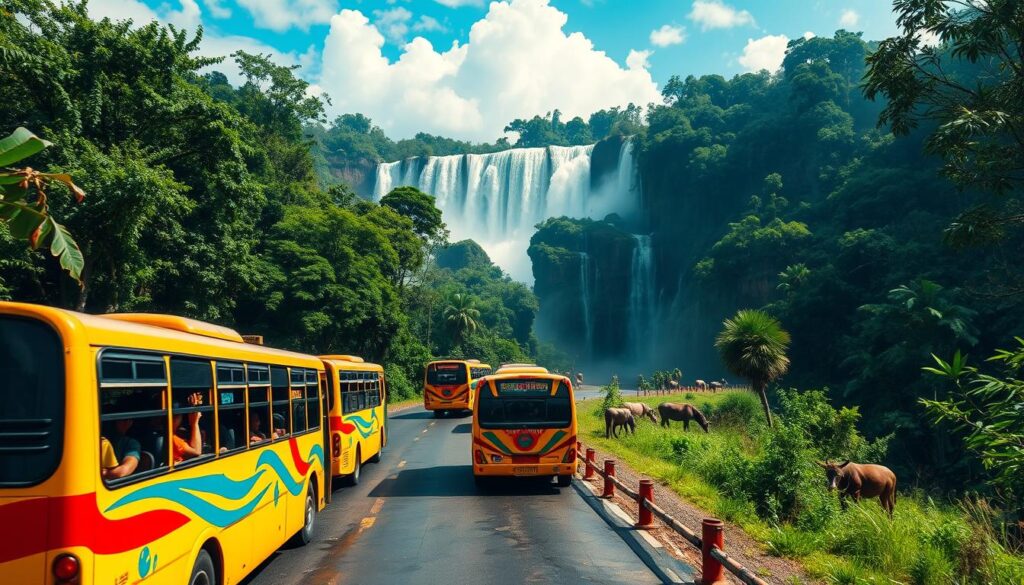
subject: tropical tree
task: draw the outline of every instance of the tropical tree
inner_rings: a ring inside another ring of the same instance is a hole
[[[476,309],[474,300],[468,295],[461,293],[456,293],[450,298],[449,303],[444,310],[443,315],[451,330],[456,343],[460,343],[477,330],[480,311]]]
[[[724,364],[734,374],[750,380],[753,390],[758,393],[765,415],[768,426],[772,427],[772,417],[766,394],[767,385],[785,374],[791,362],[786,354],[790,343],[790,335],[775,318],[761,311],[755,310],[741,310],[732,318],[724,321],[722,330],[717,337],[715,344],[719,351]]]
[[[679,368],[675,368],[672,372],[671,375],[671,380],[677,382],[677,383],[681,380],[682,376],[682,372]]]
[[[63,183],[72,193],[76,201],[80,203],[84,197],[84,191],[76,185],[68,174],[40,172],[30,167],[8,168],[49,147],[51,143],[41,139],[25,128],[18,128],[9,136],[0,141],[0,221],[5,222],[12,237],[27,241],[32,249],[37,249],[41,246],[49,248],[51,254],[59,260],[61,266],[71,277],[80,283],[84,260],[78,246],[64,226],[56,222],[49,212],[48,191],[53,182]]]
[[[784,292],[789,293],[793,292],[804,284],[810,276],[810,271],[804,263],[798,263],[787,266],[783,271],[778,274],[779,282],[777,289]]]

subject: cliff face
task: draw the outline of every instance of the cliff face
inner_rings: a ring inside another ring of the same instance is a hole
[[[356,194],[363,198],[372,199],[376,180],[377,162],[366,158],[347,160],[342,164],[332,164],[326,168],[333,182],[342,182],[348,184]]]

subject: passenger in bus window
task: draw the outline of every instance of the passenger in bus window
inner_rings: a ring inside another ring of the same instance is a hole
[[[133,462],[119,463],[113,447],[109,440],[101,436],[100,443],[100,463],[101,477],[104,479],[115,479],[127,476],[134,471],[139,460],[135,458]]]
[[[175,431],[172,437],[172,454],[174,463],[181,463],[187,458],[197,457],[202,454],[202,438],[199,425],[202,416],[202,412],[190,412],[188,416],[189,441],[178,436],[177,431],[183,420],[183,414],[174,414],[172,427]],[[201,403],[202,397],[199,393],[189,396],[189,404],[196,407]]]
[[[249,425],[250,443],[258,443],[267,439],[266,434],[261,429],[261,419],[257,411],[251,411],[249,414]]]
[[[134,420],[130,418],[115,421],[114,426],[115,431],[111,436],[109,441],[113,447],[114,452],[121,465],[128,468],[126,475],[133,473],[136,470],[141,459],[141,454],[142,450],[139,441],[127,434],[129,430],[133,426]]]
[[[273,413],[273,433],[277,438],[284,437],[288,432],[286,419],[284,415],[279,413]]]

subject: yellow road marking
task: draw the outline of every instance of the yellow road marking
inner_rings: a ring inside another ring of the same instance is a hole
[[[370,514],[375,516],[379,513],[385,502],[384,498],[377,498],[370,511]]]
[[[403,460],[398,463],[397,468],[401,469],[402,468],[407,464],[407,460]]]
[[[417,441],[421,440],[420,439],[420,437],[416,437],[412,440]]]

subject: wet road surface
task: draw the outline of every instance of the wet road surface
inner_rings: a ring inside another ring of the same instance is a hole
[[[364,465],[361,483],[357,487],[335,489],[333,502],[320,514],[316,540],[306,547],[279,551],[244,582],[249,585],[408,584],[628,583],[634,585],[659,582],[655,576],[573,487],[559,489],[552,483],[531,480],[504,482],[480,490],[475,486],[469,464],[470,417],[436,419],[423,409],[411,409],[390,416],[390,440],[381,463]]]

